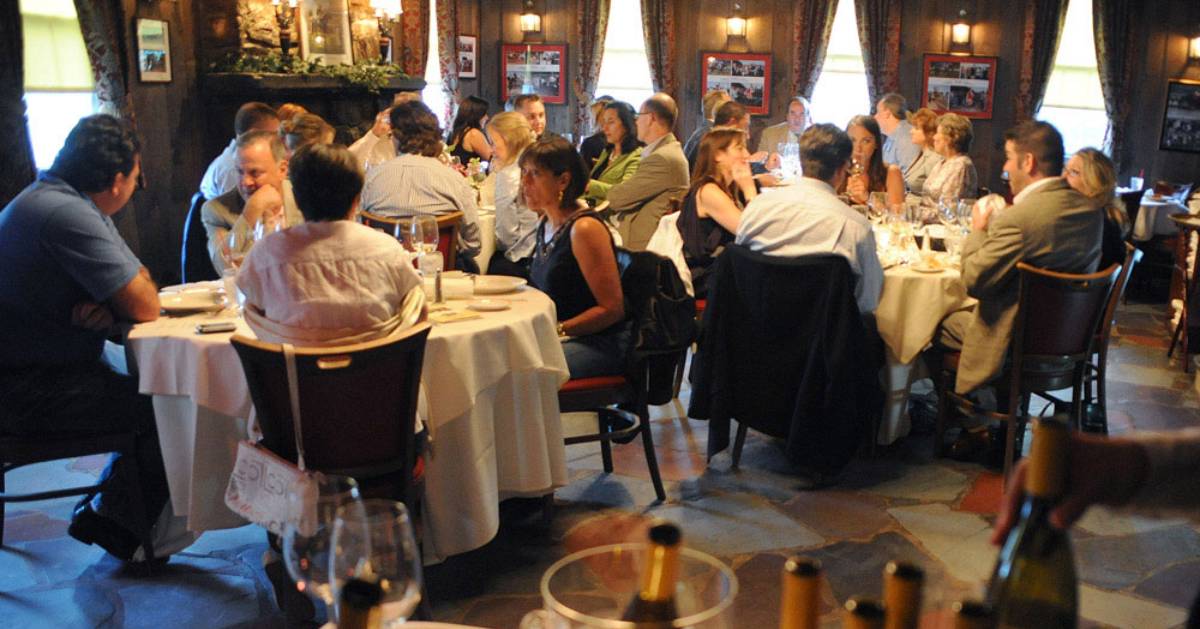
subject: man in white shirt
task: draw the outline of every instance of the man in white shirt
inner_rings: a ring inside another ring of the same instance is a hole
[[[869,220],[839,200],[835,191],[847,177],[852,149],[851,141],[845,132],[830,124],[820,124],[808,128],[800,137],[800,154],[804,175],[795,185],[776,189],[758,196],[743,211],[735,242],[755,251],[773,256],[786,257],[833,253],[845,257],[859,280],[855,287],[856,301],[861,314],[873,313],[878,304],[883,282],[883,272],[877,257],[875,241]]]
[[[534,93],[516,95],[512,99],[512,110],[524,115],[528,121],[535,134],[540,137],[545,133],[547,124],[545,106],[540,96]]]
[[[874,118],[879,123],[882,133],[886,136],[881,156],[885,164],[898,166],[905,173],[915,160],[922,150],[911,139],[912,125],[906,120],[907,102],[903,95],[896,93],[887,93],[876,104]]]
[[[348,147],[350,151],[359,160],[365,173],[376,166],[396,157],[395,148],[391,140],[390,107],[379,112],[371,129]],[[393,97],[392,107],[402,103],[421,100],[419,92],[404,91],[396,93]]]
[[[263,130],[277,133],[280,123],[276,110],[261,102],[247,102],[240,107],[235,116],[235,136],[221,154],[210,163],[202,179],[199,192],[208,200],[214,199],[237,187],[239,179],[235,163],[237,138],[248,131]]]

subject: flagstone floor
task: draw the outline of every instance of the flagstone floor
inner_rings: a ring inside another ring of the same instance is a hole
[[[878,594],[883,564],[902,557],[924,565],[927,574],[926,609],[934,609],[976,591],[989,575],[997,551],[986,542],[1001,492],[1000,476],[978,466],[933,458],[930,435],[914,435],[870,458],[855,461],[832,489],[799,492],[774,441],[750,433],[740,471],[731,471],[727,454],[705,465],[706,423],[685,419],[678,405],[655,408],[653,431],[669,497],[664,504],[655,504],[639,443],[615,448],[615,474],[603,475],[595,444],[569,447],[570,484],[556,492],[556,515],[547,529],[536,504],[505,503],[501,533],[490,545],[427,570],[427,582],[436,620],[503,629],[517,628],[522,614],[539,606],[538,578],[551,563],[575,549],[639,537],[646,518],[665,517],[683,524],[688,545],[721,557],[736,570],[742,589],[735,607],[736,627],[771,627],[777,623],[779,573],[784,557],[798,552],[822,559],[827,577],[823,600],[826,625],[836,625],[837,605],[853,594]],[[132,572],[94,547],[82,545],[65,535],[72,499],[9,506],[5,521],[5,547],[0,550],[0,627],[284,627],[260,564],[266,540],[256,527],[210,532],[149,577]],[[1134,517],[1094,508],[1073,531],[1085,626],[1174,627],[1182,625],[1192,596],[1200,587],[1200,526],[1195,522]],[[1178,360],[1167,362],[1162,306],[1130,305],[1122,309],[1110,359],[1109,420],[1112,434],[1200,426],[1200,406],[1191,376],[1184,375]],[[96,476],[104,461],[92,457],[25,468],[9,475],[10,491]]]

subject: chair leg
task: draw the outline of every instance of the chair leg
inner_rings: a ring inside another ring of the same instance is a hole
[[[1101,423],[1095,427],[1102,435],[1108,435],[1106,393],[1106,354],[1102,353],[1099,357],[1096,371],[1095,382],[1097,392],[1095,402]]]
[[[1010,413],[1006,418],[1005,449],[1005,456],[1003,470],[1004,479],[1006,484],[1009,478],[1015,459],[1015,449],[1017,438],[1017,428],[1016,413]]]
[[[940,378],[941,382],[941,386],[938,392],[938,407],[935,422],[935,434],[934,453],[935,457],[942,457],[944,454],[944,437],[949,417],[951,406],[950,402],[949,379],[947,372],[942,372]]]
[[[740,459],[746,438],[747,426],[744,422],[738,421],[738,429],[736,434],[734,446],[732,454],[732,462],[731,469],[737,470],[740,463]]]
[[[147,508],[143,496],[139,474],[130,474],[130,494],[133,504],[134,513],[139,516],[142,523],[142,529],[139,533],[142,542],[145,564],[148,572],[153,565],[155,557],[153,543],[153,531],[157,518],[160,514],[151,514]],[[134,457],[134,447],[120,454],[121,456]]]
[[[661,502],[666,501],[666,496],[659,469],[650,425],[648,410],[643,406],[640,410],[639,416],[642,418],[642,426],[641,430],[644,449],[647,463],[657,498]]]

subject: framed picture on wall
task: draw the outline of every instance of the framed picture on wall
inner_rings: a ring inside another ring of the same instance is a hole
[[[1168,89],[1160,142],[1160,149],[1173,151],[1200,152],[1200,81],[1171,80],[1168,85]]]
[[[322,61],[325,65],[353,64],[352,41],[347,0],[303,0],[300,4],[299,22],[301,55],[306,61]]]
[[[459,78],[476,78],[477,48],[477,37],[472,35],[459,35],[457,38],[457,58],[458,74]]]
[[[770,115],[770,80],[772,56],[768,54],[711,52],[701,52],[701,62],[702,94],[718,88],[728,92],[734,100],[744,105],[751,115]]]
[[[501,97],[506,102],[512,94],[523,93],[538,93],[546,104],[566,104],[565,86],[566,82],[565,72],[567,60],[567,46],[563,44],[501,44]]]
[[[940,54],[924,54],[921,105],[938,112],[956,113],[968,118],[992,119],[997,63],[997,57],[944,55]]]
[[[170,82],[172,78],[171,71],[169,37],[168,23],[166,21],[150,19],[137,19],[137,25],[138,67],[140,80],[144,82]]]

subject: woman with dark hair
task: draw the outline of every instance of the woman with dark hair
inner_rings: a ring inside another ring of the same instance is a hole
[[[886,166],[882,160],[883,137],[878,123],[871,116],[860,115],[852,117],[845,129],[853,144],[851,173],[839,193],[847,195],[854,204],[867,204],[871,192],[886,192],[888,207],[898,207],[903,205],[905,188],[902,171],[896,165]]]
[[[623,373],[630,331],[625,315],[624,300],[616,258],[616,246],[608,229],[598,214],[579,201],[588,180],[582,160],[568,141],[556,135],[538,140],[521,154],[520,161],[522,192],[526,205],[541,216],[535,235],[536,242],[530,272],[532,284],[553,299],[557,310],[559,336],[571,337],[562,344],[571,376],[577,378]]]
[[[459,158],[461,165],[466,166],[473,157],[486,161],[492,159],[493,149],[483,131],[487,123],[488,102],[475,96],[467,96],[461,100],[447,140],[451,156]]]
[[[611,187],[632,177],[640,163],[642,143],[638,141],[636,127],[636,113],[633,107],[626,102],[614,101],[606,105],[600,116],[601,131],[604,133],[607,146],[597,159],[591,173],[585,194],[586,200],[593,205],[605,200]]]
[[[677,226],[682,238],[684,257],[691,272],[695,296],[700,299],[705,298],[707,274],[716,255],[733,240],[740,222],[742,210],[758,193],[749,164],[750,155],[745,144],[747,135],[739,129],[725,127],[712,129],[700,141],[689,190],[684,199]]]

